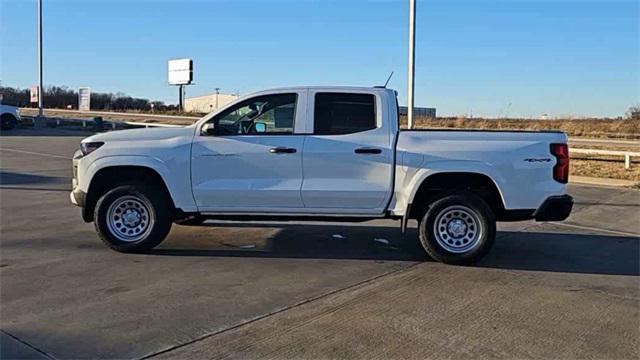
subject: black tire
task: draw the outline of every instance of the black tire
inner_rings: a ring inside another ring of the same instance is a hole
[[[464,265],[474,264],[486,255],[493,245],[496,233],[496,226],[495,217],[492,210],[483,199],[469,192],[453,194],[446,194],[432,202],[420,220],[419,231],[419,240],[424,249],[433,259],[447,264]],[[436,220],[440,226],[435,227]]]
[[[17,120],[13,115],[9,114],[3,114],[0,118],[1,129],[4,130],[9,130],[14,129],[17,123]]]
[[[156,187],[146,185],[138,183],[119,185],[107,192],[99,199],[96,205],[94,215],[94,225],[102,241],[111,248],[119,252],[132,253],[147,252],[162,242],[170,231],[172,224],[171,204],[165,193]],[[118,217],[118,213],[125,216],[124,211],[131,210],[135,219],[138,214],[139,223],[135,227],[126,225],[124,216]],[[129,231],[140,231],[141,233],[125,241],[122,233]],[[118,220],[109,222],[112,214]]]

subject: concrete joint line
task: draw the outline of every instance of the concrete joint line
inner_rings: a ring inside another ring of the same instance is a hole
[[[48,353],[34,346],[23,340],[12,334],[7,332],[6,330],[0,329],[0,332],[15,340],[33,350],[45,357],[49,359],[55,359],[55,357]]]
[[[574,228],[593,231],[604,232],[620,235],[624,236],[639,237],[640,237],[640,234],[633,233],[613,230],[610,230],[601,228],[578,225],[560,222],[544,222],[547,224],[555,225]]]
[[[348,290],[362,286],[384,277],[408,271],[422,262],[418,262],[401,269],[390,271],[338,289],[307,299],[301,301],[293,304],[256,317],[221,330],[216,331],[212,333],[206,334],[200,337],[184,343],[168,347],[168,348],[149,354],[142,356],[139,360],[149,359],[162,354],[167,353],[172,351],[224,333],[258,321],[298,307],[327,297]]]

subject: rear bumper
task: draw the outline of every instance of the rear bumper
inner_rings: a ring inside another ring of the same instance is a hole
[[[569,217],[573,206],[574,200],[570,195],[563,195],[559,196],[553,196],[546,199],[538,209],[534,212],[533,216],[536,221],[562,221]]]

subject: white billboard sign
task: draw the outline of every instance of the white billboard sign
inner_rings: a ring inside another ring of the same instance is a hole
[[[177,59],[173,60],[168,60],[168,81],[170,85],[187,85],[191,83],[193,79],[193,63],[192,59]]]
[[[78,89],[78,109],[81,111],[90,111],[90,98],[91,94],[90,89],[89,87],[83,87]]]
[[[33,103],[38,103],[38,92],[39,86],[35,85],[30,87],[30,102]]]

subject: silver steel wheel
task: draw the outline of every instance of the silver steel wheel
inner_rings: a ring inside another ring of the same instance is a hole
[[[107,226],[111,233],[119,240],[126,242],[134,242],[146,237],[152,229],[155,219],[155,214],[152,206],[147,199],[132,195],[125,195],[115,200],[109,207],[107,213]]]
[[[434,223],[434,235],[438,244],[447,251],[453,253],[465,253],[475,248],[478,244],[483,232],[482,223],[478,214],[470,208],[460,205],[456,205],[445,208],[438,214]]]

